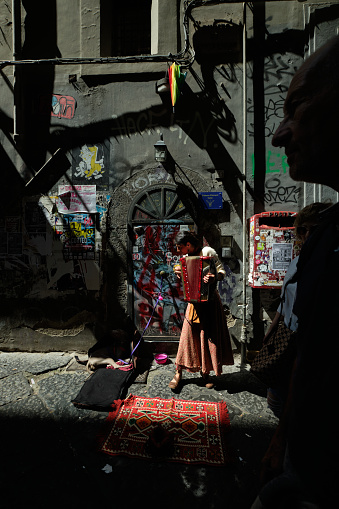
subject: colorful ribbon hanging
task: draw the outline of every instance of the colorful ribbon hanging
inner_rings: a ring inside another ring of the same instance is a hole
[[[168,71],[170,88],[172,105],[174,110],[175,105],[180,95],[181,90],[184,82],[186,78],[187,73],[182,73],[180,69],[180,65],[173,63],[170,67]]]

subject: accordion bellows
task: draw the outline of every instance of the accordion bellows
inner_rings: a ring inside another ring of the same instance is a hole
[[[216,285],[217,276],[215,279],[215,283],[213,284],[203,282],[203,277],[210,272],[216,276],[217,274],[214,258],[206,256],[185,256],[187,257],[180,258],[184,299],[186,302],[197,303],[207,302],[214,292]]]

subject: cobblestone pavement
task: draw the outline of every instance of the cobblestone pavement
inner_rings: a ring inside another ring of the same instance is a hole
[[[202,386],[199,374],[184,373],[182,388],[176,393],[167,388],[175,370],[171,360],[165,365],[152,364],[146,383],[135,383],[130,386],[129,393],[141,396],[207,401],[226,401],[231,421],[231,431],[227,439],[236,456],[236,463],[231,466],[215,467],[205,465],[195,466],[159,461],[137,460],[120,456],[113,457],[97,452],[96,439],[108,413],[76,408],[71,402],[89,375],[75,360],[74,353],[2,353],[0,355],[0,416],[1,436],[0,451],[1,509],[61,507],[66,509],[75,507],[88,508],[104,506],[133,508],[141,504],[177,509],[190,507],[210,509],[249,509],[258,491],[259,483],[258,475],[260,462],[278,421],[267,407],[264,388],[249,371],[247,366],[240,366],[240,356],[235,355],[235,366],[224,368],[223,374],[217,378],[214,390]]]

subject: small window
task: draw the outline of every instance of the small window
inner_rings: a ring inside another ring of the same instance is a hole
[[[151,8],[152,0],[114,0],[112,3],[111,18],[111,56],[127,56],[147,54],[151,54]]]
[[[135,72],[135,63],[140,62],[139,70],[136,72],[154,72],[155,68],[163,73],[163,62],[145,61],[144,56],[172,54],[176,54],[178,50],[178,3],[174,0],[82,0],[92,6],[87,9],[82,9],[82,25],[84,32],[84,52],[89,56],[113,57],[120,59],[127,73]],[[121,74],[121,66],[112,65],[100,66],[100,74]],[[91,70],[83,69],[84,74],[94,74]],[[100,12],[100,24],[96,23],[98,14]],[[136,57],[135,61],[132,58],[129,62],[129,57]]]

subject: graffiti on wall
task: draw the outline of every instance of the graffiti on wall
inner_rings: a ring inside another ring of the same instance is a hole
[[[265,187],[266,191],[264,196],[265,202],[270,205],[283,204],[298,204],[298,200],[300,195],[301,189],[295,185],[285,186],[281,183],[281,180],[277,177],[269,179],[265,182]]]
[[[264,117],[265,133],[265,137],[271,137],[274,133],[281,121],[283,117],[283,111],[284,99],[281,95],[276,99],[270,98],[267,104],[264,108]],[[254,137],[254,123],[249,123],[248,135],[251,137]],[[248,113],[254,113],[254,105],[251,105],[248,109]],[[251,103],[250,99],[249,101],[250,105]]]
[[[181,285],[173,271],[173,266],[179,259],[175,247],[175,238],[182,229],[188,230],[188,226],[182,225],[167,224],[167,225],[146,226],[135,238],[133,249],[133,292],[134,310],[136,326],[143,330],[151,318],[149,325],[145,334],[152,335],[166,334],[172,336],[180,335],[186,304],[183,300]]]
[[[269,178],[265,181],[265,190],[264,199],[266,203],[270,205],[285,204],[298,204],[298,200],[302,189],[293,184],[291,185],[284,185],[279,175],[275,175],[277,176]],[[273,152],[268,149],[266,156],[266,162],[265,175],[275,174],[287,174],[288,170],[287,158],[285,154]],[[254,177],[255,169],[255,165],[254,154],[252,154],[252,177]]]
[[[51,95],[45,95],[40,97],[40,114],[45,115],[49,115],[60,118],[71,119],[74,117],[76,106],[76,100],[71,96],[62,95],[56,94]]]
[[[266,137],[271,137],[284,117],[283,107],[285,99],[285,95],[288,89],[289,84],[296,71],[297,67],[287,54],[282,55],[270,55],[265,58],[264,67],[264,94],[267,101],[264,107],[263,116]],[[253,100],[249,97],[248,102],[247,112],[250,116],[254,114],[254,105]],[[254,137],[254,123],[249,123],[248,135]],[[253,79],[253,75],[248,77]]]
[[[105,159],[102,148],[97,145],[90,146],[88,145],[83,145],[75,154],[75,163],[73,171],[73,176],[76,181],[82,180],[88,182],[92,180],[97,180],[103,178],[105,174],[105,164],[104,159]]]
[[[287,55],[270,55],[265,58],[264,69],[264,85],[265,103],[263,113],[262,112],[266,138],[271,138],[284,117],[284,113],[283,108],[285,99],[285,95],[288,89],[289,83],[296,70],[295,62]],[[264,197],[265,203],[271,206],[279,205],[298,204],[298,200],[300,196],[301,189],[295,185],[285,185],[284,180],[281,176],[288,174],[289,167],[287,162],[287,158],[283,151],[271,150],[267,150],[265,160],[265,174],[270,175],[275,174],[274,178],[268,178],[265,183],[265,192]],[[249,117],[253,116],[255,107],[253,100],[249,97],[247,111]],[[253,122],[249,121],[248,136],[254,137],[254,126]],[[255,164],[254,154],[252,154],[252,178],[254,178],[256,169]]]
[[[173,266],[180,261],[175,249],[175,238],[180,230],[179,225],[158,225],[156,226],[147,226],[142,233],[135,240],[132,257],[133,261],[133,295],[135,322],[139,330],[143,330],[149,322],[145,335],[157,335],[180,336],[183,321],[187,303],[183,299],[182,282],[178,280],[173,271]],[[218,284],[219,295],[224,306],[229,307],[233,301],[237,283],[236,277],[225,263],[226,278]],[[165,277],[161,278],[161,272],[165,273]],[[181,228],[189,228],[185,224]]]
[[[170,132],[178,132],[178,138],[185,146],[192,137],[199,139],[199,145],[204,149],[208,148],[208,143],[211,136],[216,129],[222,135],[224,134],[222,127],[220,127],[221,122],[218,118],[212,117],[206,121],[206,115],[198,111],[194,111],[193,118],[176,118],[175,125],[170,127]],[[161,117],[155,116],[150,109],[148,112],[144,111],[136,116],[130,116],[126,115],[122,124],[119,124],[117,117],[114,117],[116,125],[111,128],[111,135],[121,139],[130,138],[134,136],[139,136],[140,133],[145,133],[153,137],[155,130],[160,133],[159,124],[163,121]],[[120,122],[123,119],[119,118]]]
[[[73,158],[72,171],[74,183],[79,183],[87,184],[90,182],[95,182],[101,184],[108,184],[108,173],[109,151],[105,144],[95,143],[97,144],[89,144],[73,149],[72,154]]]
[[[275,173],[282,173],[286,174],[289,168],[286,155],[282,153],[275,153],[268,149],[266,156],[266,165],[265,172],[266,174]],[[254,153],[251,157],[252,159],[252,177],[254,177],[255,171],[255,164]]]

